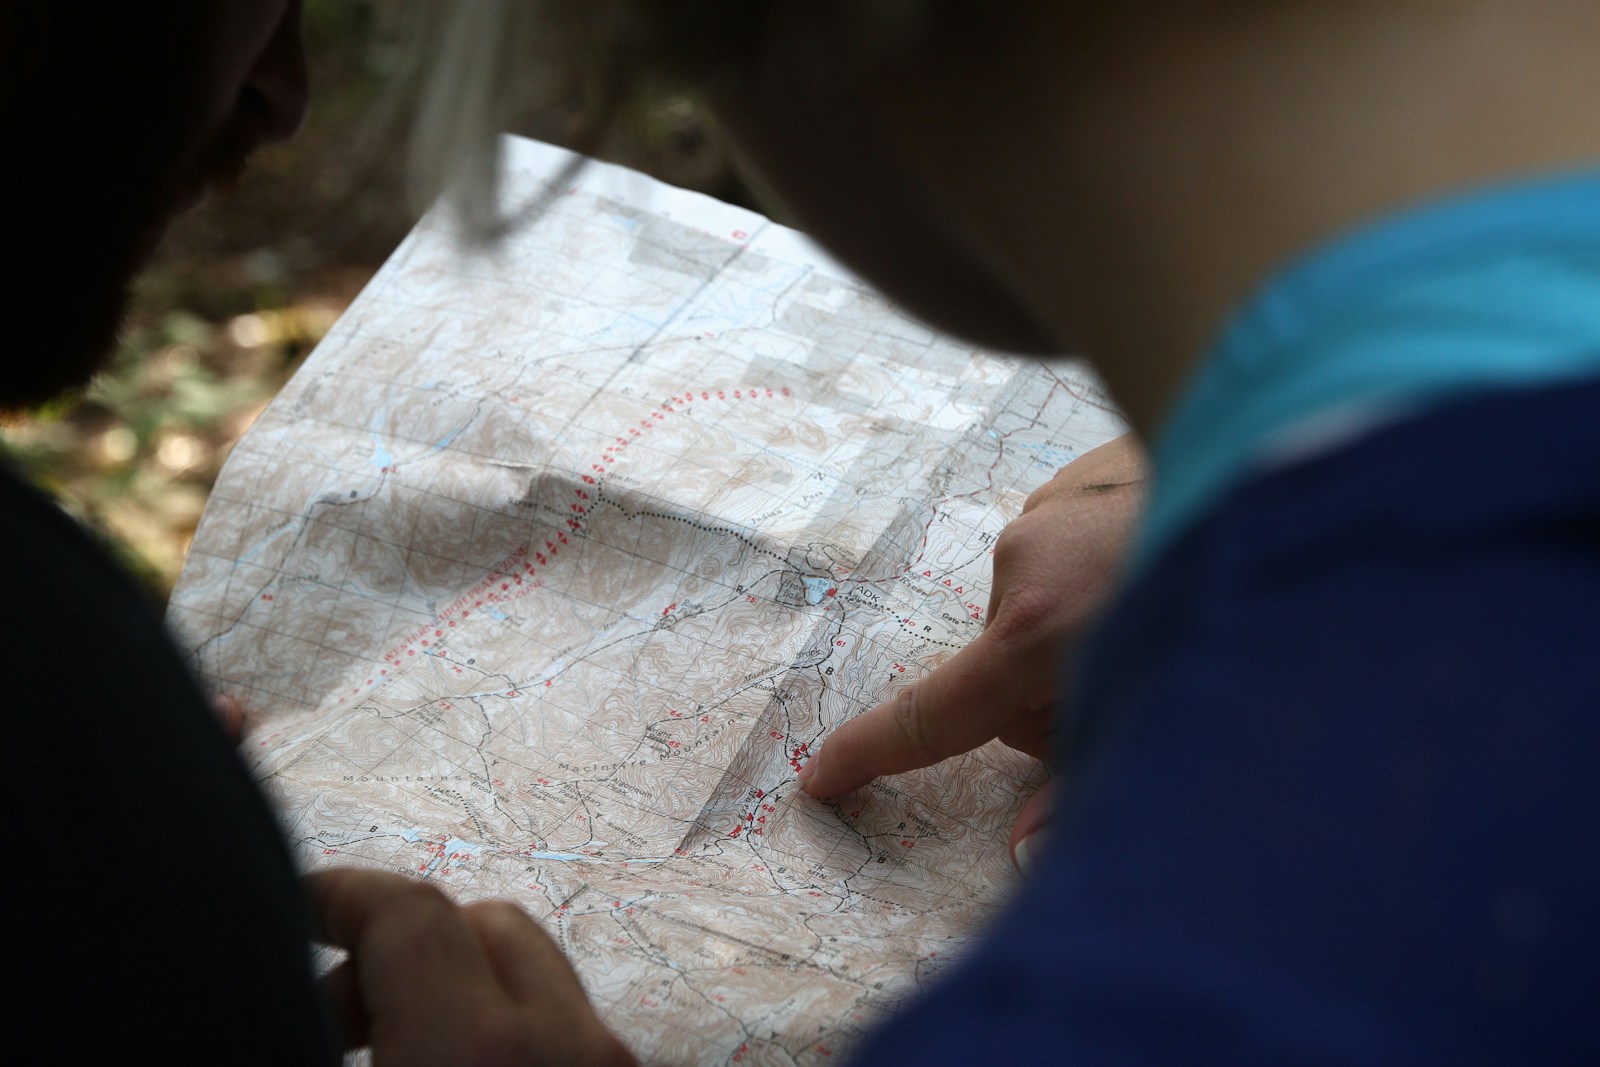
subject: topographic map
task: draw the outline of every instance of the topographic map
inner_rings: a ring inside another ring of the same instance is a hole
[[[425,217],[232,454],[196,537],[168,618],[202,674],[253,712],[246,753],[272,793],[303,864],[359,863],[441,882],[457,899],[510,896],[541,920],[572,957],[603,1016],[647,1063],[834,1063],[873,1019],[931,979],[998,913],[1012,884],[1007,831],[1040,770],[997,742],[935,768],[883,780],[835,805],[800,795],[794,773],[834,726],[929,671],[982,629],[994,539],[1028,494],[1067,461],[1122,429],[1096,384],[1076,365],[999,358],[949,341],[897,312],[795,233],[753,214],[598,163],[571,177],[566,153],[527,141],[507,143],[509,194],[534,199],[557,174],[539,216],[490,253],[463,253],[443,212]]]

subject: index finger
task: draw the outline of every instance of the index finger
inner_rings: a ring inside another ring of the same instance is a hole
[[[1050,694],[1039,692],[1035,671],[1026,669],[1027,651],[987,630],[941,666],[895,696],[837,727],[800,772],[799,785],[810,795],[825,799],[840,796],[878,777],[928,766],[973,749],[998,735],[1015,719],[1037,708]]]

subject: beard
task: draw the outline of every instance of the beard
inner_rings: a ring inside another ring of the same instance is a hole
[[[0,142],[10,156],[0,174],[0,246],[11,256],[11,281],[0,292],[7,334],[0,365],[0,411],[30,407],[87,382],[110,357],[123,321],[131,279],[158,242],[170,214],[208,183],[237,179],[251,144],[248,101],[218,129],[208,130],[187,72],[194,58],[183,54],[170,21],[145,17],[143,5],[108,5],[88,30],[49,4],[26,9],[0,43]]]
[[[87,216],[54,227],[6,227],[5,246],[13,250],[13,280],[3,298],[11,328],[4,372],[0,379],[0,408],[12,410],[44,403],[66,390],[86,384],[112,354],[124,315],[127,290],[138,260],[135,234],[111,230]]]

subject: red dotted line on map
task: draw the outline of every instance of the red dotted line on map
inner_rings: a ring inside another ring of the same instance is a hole
[[[556,531],[544,540],[543,552],[526,544],[494,566],[485,577],[446,606],[432,622],[417,627],[380,657],[384,666],[343,695],[338,703],[343,704],[377,685],[419,654],[427,655],[446,643],[451,633],[476,611],[516,599],[539,585],[538,570],[550,566],[569,541],[568,532]],[[573,535],[580,532],[606,474],[628,447],[673,414],[696,400],[745,401],[793,395],[789,387],[686,390],[663,401],[646,418],[618,433],[589,467],[593,473],[580,475],[582,485],[575,487],[569,507],[572,514],[563,521]],[[551,687],[554,679],[545,679],[544,686]],[[515,688],[506,695],[518,696]],[[662,613],[670,613],[676,603]]]

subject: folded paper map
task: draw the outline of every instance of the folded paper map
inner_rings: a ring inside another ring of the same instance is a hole
[[[1014,881],[1006,841],[1021,801],[1043,776],[1036,762],[995,743],[929,770],[884,779],[833,805],[799,794],[795,771],[836,725],[921,677],[982,631],[995,538],[1029,493],[1075,456],[1122,430],[1097,384],[1076,364],[999,357],[947,339],[903,315],[796,233],[754,214],[599,163],[572,174],[564,151],[516,140],[506,145],[507,197],[542,208],[492,251],[463,251],[445,211],[424,218],[232,453],[201,523],[168,617],[198,672],[253,712],[245,752],[271,793],[303,865],[365,864],[439,882],[459,900],[508,896],[538,917],[572,958],[605,1020],[650,1063],[835,1063],[873,1019],[934,978],[999,912]]]

